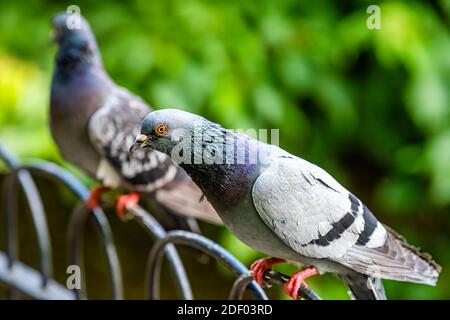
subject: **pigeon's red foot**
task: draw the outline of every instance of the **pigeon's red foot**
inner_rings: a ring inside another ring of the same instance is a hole
[[[119,218],[124,221],[129,220],[129,218],[127,215],[127,210],[130,209],[138,204],[139,200],[139,195],[136,191],[134,193],[122,195],[119,196],[116,205],[116,213]]]
[[[266,286],[266,282],[264,279],[264,275],[266,271],[272,268],[272,266],[276,264],[285,262],[285,260],[284,259],[276,258],[262,258],[252,263],[250,267],[251,271],[252,271],[254,280],[261,286]]]
[[[89,195],[89,196],[86,202],[86,208],[89,210],[100,207],[100,198],[102,194],[110,190],[110,188],[102,185],[92,188]]]
[[[300,288],[301,284],[307,287],[305,280],[310,277],[318,274],[319,273],[315,267],[310,267],[296,273],[285,283],[284,288],[285,293],[291,297],[295,300],[298,300],[298,292]]]

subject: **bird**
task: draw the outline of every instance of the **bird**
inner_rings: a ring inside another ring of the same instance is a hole
[[[143,119],[140,132],[129,152],[148,148],[160,151],[168,155],[191,176],[221,217],[223,222],[242,242],[270,257],[254,261],[250,268],[254,279],[262,286],[266,285],[264,275],[274,264],[289,262],[306,268],[295,273],[284,285],[284,291],[294,299],[299,299],[298,290],[308,277],[329,272],[336,274],[348,284],[352,298],[358,299],[387,299],[381,279],[387,279],[432,285],[436,284],[441,268],[427,253],[422,253],[391,228],[381,223],[361,200],[339,183],[323,169],[276,146],[259,141],[239,131],[228,130],[198,115],[175,109],[165,109],[151,112]]]
[[[190,178],[183,169],[178,166],[166,155],[157,151],[148,149],[130,156],[129,149],[134,141],[142,120],[152,109],[142,99],[114,83],[104,68],[100,52],[94,35],[86,19],[79,15],[79,28],[74,28],[68,21],[72,15],[62,12],[53,17],[54,41],[58,46],[51,86],[50,109],[49,123],[52,135],[63,158],[80,169],[90,177],[102,183],[91,190],[86,208],[91,209],[100,205],[101,194],[113,188],[124,188],[132,193],[119,195],[116,205],[118,217],[125,218],[127,210],[138,203],[140,194],[144,194],[165,210],[179,215],[198,218],[216,224],[222,224],[219,217],[212,206],[204,198],[201,191]]]

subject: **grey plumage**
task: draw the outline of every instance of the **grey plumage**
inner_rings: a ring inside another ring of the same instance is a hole
[[[174,150],[184,141],[194,141],[183,150],[192,154],[191,158],[198,156],[205,158],[205,150],[214,155],[227,154],[221,147],[230,150],[228,142],[232,141],[232,149],[245,155],[245,162],[203,164],[179,163],[203,191],[221,217],[226,226],[232,230],[238,238],[250,246],[269,255],[298,263],[314,266],[320,272],[334,272],[347,282],[355,297],[365,299],[374,298],[385,299],[384,289],[380,279],[388,279],[435,285],[441,268],[428,255],[421,253],[393,231],[379,222],[372,213],[362,202],[322,169],[277,147],[265,144],[241,134],[232,133],[201,117],[179,110],[163,110],[150,113],[143,121],[141,131],[148,139],[139,146],[148,146],[174,156]],[[168,126],[168,132],[161,136],[153,131],[159,123]],[[198,130],[220,138],[215,140],[198,138]],[[256,152],[261,155],[256,162],[249,161],[249,155]],[[232,154],[231,159],[236,161],[236,156]]]
[[[103,68],[102,61],[95,38],[86,20],[81,17],[81,29],[69,29],[66,24],[68,15],[63,13],[55,16],[52,22],[56,32],[55,40],[59,46],[55,61],[56,65],[52,80],[50,114],[50,126],[52,135],[64,159],[74,164],[93,178],[99,180],[105,185],[111,187],[124,187],[145,193],[165,208],[178,214],[197,217],[215,223],[220,223],[220,219],[212,206],[206,201],[200,201],[202,193],[185,172],[179,167],[165,154],[149,149],[140,151],[132,155],[128,152],[139,129],[140,121],[152,110],[143,100],[113,82]]]

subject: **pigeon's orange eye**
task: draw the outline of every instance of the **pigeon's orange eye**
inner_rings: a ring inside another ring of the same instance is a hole
[[[159,124],[155,129],[155,133],[159,135],[163,135],[164,134],[168,131],[168,127],[164,124]]]

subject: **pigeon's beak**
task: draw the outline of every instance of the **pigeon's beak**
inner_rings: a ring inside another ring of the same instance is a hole
[[[149,137],[143,134],[139,134],[136,138],[136,139],[134,143],[131,147],[129,151],[131,153],[138,149],[143,148],[146,144],[149,139]]]

